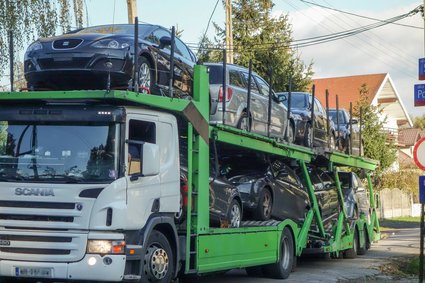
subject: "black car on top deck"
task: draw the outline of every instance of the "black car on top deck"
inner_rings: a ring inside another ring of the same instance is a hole
[[[134,55],[134,25],[126,24],[118,24],[114,25],[106,25],[83,28],[59,36],[47,38],[41,38],[30,45],[25,53],[24,66],[25,77],[28,83],[28,88],[33,89],[67,90],[74,89],[106,89],[109,77],[111,88],[125,88],[130,84],[133,75]],[[155,93],[167,87],[169,83],[171,33],[168,29],[157,25],[144,24],[139,24],[138,37],[139,50],[138,83],[144,90]],[[174,92],[178,95],[191,95],[192,89],[193,67],[197,60],[195,54],[176,36],[175,46]]]
[[[291,92],[291,105],[290,112],[293,117],[295,122],[294,129],[294,141],[296,144],[303,145],[307,147],[315,146],[316,147],[327,147],[328,136],[327,133],[327,117],[325,108],[321,104],[319,100],[316,97],[313,105],[312,101],[313,97],[310,93],[304,92]],[[329,123],[330,131],[330,148],[335,149],[335,128],[334,124],[331,120]],[[288,92],[277,93],[278,96],[285,99],[279,99],[288,107]],[[311,114],[312,106],[314,106],[314,121],[312,121]],[[313,129],[314,131],[314,142],[312,137]]]
[[[337,110],[334,108],[330,108],[329,111],[330,118],[332,119],[337,129],[337,133],[336,138],[338,149],[348,154],[358,155],[363,156],[363,144],[360,144],[360,128],[358,120],[354,118],[351,118],[349,112],[345,109],[342,108]]]

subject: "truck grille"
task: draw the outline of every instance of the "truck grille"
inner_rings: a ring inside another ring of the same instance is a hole
[[[65,262],[77,261],[84,257],[87,239],[87,234],[79,234],[62,232],[42,231],[0,231],[0,260],[22,260],[25,254],[25,260],[32,261],[42,261]]]

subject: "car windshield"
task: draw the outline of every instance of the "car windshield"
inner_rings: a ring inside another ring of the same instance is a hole
[[[75,32],[78,34],[90,34],[94,33],[101,34],[121,34],[134,35],[134,25],[104,25],[100,26],[88,27]],[[139,37],[143,37],[147,36],[152,30],[152,27],[149,25],[139,25]]]
[[[295,93],[291,93],[291,108],[298,109],[304,109],[308,108],[305,97],[305,94]],[[285,100],[283,103],[288,107],[288,100]],[[288,95],[286,92],[286,96],[288,97]]]
[[[106,122],[91,124],[82,124],[48,123],[44,122],[36,123],[29,123],[6,121],[0,121],[0,181],[50,182],[80,183],[110,183],[118,177],[118,143],[118,124]]]
[[[335,124],[337,121],[337,111],[335,110],[329,110],[329,113],[330,117],[333,121]],[[337,122],[342,123],[346,123],[344,113],[342,111],[338,111],[338,117],[339,121]]]

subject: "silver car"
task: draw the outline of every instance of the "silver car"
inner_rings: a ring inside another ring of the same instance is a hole
[[[252,71],[251,84],[251,102],[249,114],[247,108],[248,81],[249,75],[248,69],[237,65],[232,65],[228,64],[226,70],[226,101],[225,124],[266,136],[267,136],[268,111],[269,99],[269,84],[257,74]],[[223,99],[223,65],[219,63],[204,63],[209,69],[210,97],[211,101],[210,123],[222,123],[223,119],[222,103]],[[273,91],[270,130],[270,136],[280,139],[285,139],[287,124],[287,107],[281,103]]]

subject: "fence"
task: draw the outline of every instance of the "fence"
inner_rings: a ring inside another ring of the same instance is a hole
[[[378,214],[380,218],[390,218],[406,216],[412,216],[412,212],[413,202],[412,194],[405,192],[397,188],[389,189],[388,188],[380,191],[379,194],[380,203],[379,205]]]

